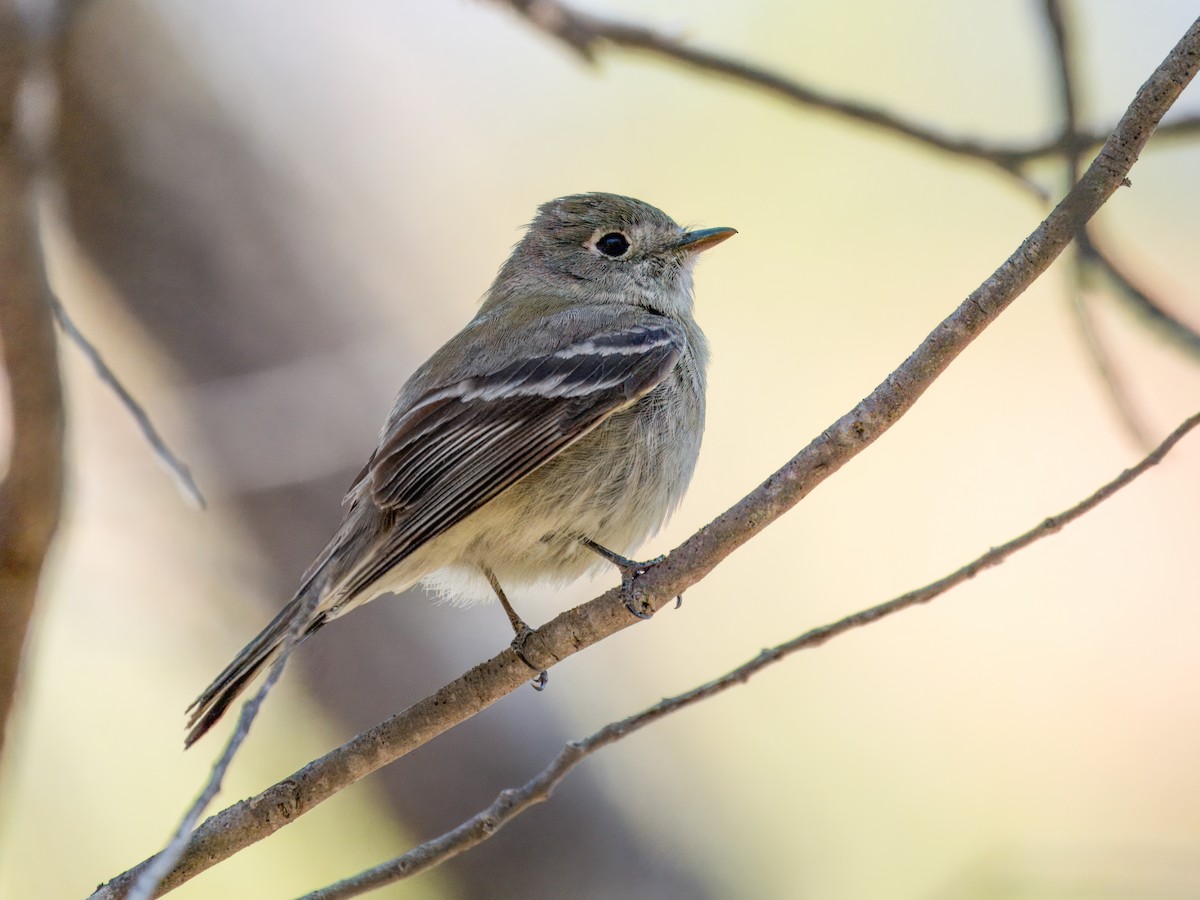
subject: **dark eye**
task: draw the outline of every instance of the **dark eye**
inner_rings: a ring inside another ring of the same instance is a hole
[[[606,256],[613,258],[618,258],[624,255],[630,248],[630,243],[626,236],[619,232],[612,232],[604,235],[597,240],[595,245],[598,251]]]

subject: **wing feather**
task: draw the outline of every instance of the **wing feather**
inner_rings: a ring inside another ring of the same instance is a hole
[[[355,595],[424,543],[442,533],[587,434],[609,416],[641,398],[665,379],[685,348],[683,330],[666,318],[655,318],[575,342],[555,352],[515,362],[492,373],[472,376],[427,392],[398,417],[365,472],[371,500],[397,517],[383,544],[348,577],[342,596]]]

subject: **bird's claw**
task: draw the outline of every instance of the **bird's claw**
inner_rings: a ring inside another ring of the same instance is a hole
[[[625,591],[624,604],[627,610],[635,617],[642,620],[647,620],[652,618],[652,612],[636,607],[634,598],[628,590]]]
[[[528,667],[536,673],[530,685],[539,692],[545,689],[548,682],[548,675],[546,671],[536,666],[529,660],[524,651],[525,644],[533,633],[532,629],[522,623],[510,645],[517,657]]]
[[[588,538],[580,538],[582,544],[617,567],[621,573],[625,608],[638,619],[648,619],[652,617],[654,610],[646,608],[642,603],[642,594],[635,590],[634,581],[650,568],[666,559],[665,554],[643,562],[634,561],[612,551]]]
[[[644,575],[649,568],[663,561],[666,557],[662,555],[644,562],[625,560],[616,564],[622,573],[622,588],[624,595],[624,604],[629,612],[638,619],[646,620],[652,618],[653,610],[648,610],[640,605],[641,596],[634,588],[634,582],[637,577]]]

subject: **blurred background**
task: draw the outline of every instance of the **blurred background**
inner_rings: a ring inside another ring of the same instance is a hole
[[[688,225],[737,227],[741,235],[705,257],[697,273],[698,315],[714,346],[706,443],[688,500],[642,556],[665,552],[741,497],[868,392],[1033,229],[1047,210],[998,171],[635,54],[605,51],[593,68],[497,3],[94,0],[79,9],[60,56],[55,180],[43,197],[51,279],[68,309],[192,467],[211,504],[204,514],[186,506],[121,407],[72,345],[62,345],[69,404],[69,502],[26,652],[23,690],[0,777],[0,897],[78,897],[160,848],[205,776],[229,725],[183,754],[183,709],[282,603],[338,521],[341,495],[371,449],[394,392],[417,364],[464,323],[539,202],[596,189],[640,196]],[[1200,595],[1195,576],[1200,523],[1200,439],[1191,436],[1155,471],[1083,520],[934,603],[834,641],[591,758],[553,796],[479,848],[380,897],[1091,898],[1200,896]],[[547,692],[522,691],[178,890],[179,898],[291,896],[359,870],[444,831],[542,768],[565,742],[726,671],[774,643],[932,580],[1082,498],[1143,454],[1118,417],[1072,314],[1073,267],[1064,257],[963,355],[898,426],[663,614],[555,667]],[[609,1],[578,6],[643,22],[956,135],[1032,144],[1060,128],[1053,64],[1039,3]],[[499,609],[436,606],[418,593],[360,609],[298,652],[235,766],[219,806],[256,792],[503,648],[511,635]],[[1200,139],[1151,145],[1096,224],[1117,260],[1182,318],[1200,327]],[[1106,131],[1196,15],[1192,2],[1068,4],[1085,122]],[[1146,428],[1156,441],[1200,405],[1200,365],[1146,327],[1099,285],[1085,289],[1096,328]],[[611,586],[607,577],[559,593],[512,598],[532,625]],[[1058,197],[1062,172],[1048,164],[1034,175]],[[1200,111],[1195,86],[1170,115]]]

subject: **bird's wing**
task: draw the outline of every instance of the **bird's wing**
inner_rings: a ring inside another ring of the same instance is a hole
[[[424,543],[442,533],[591,431],[610,415],[634,403],[664,380],[682,353],[686,341],[682,329],[667,318],[654,317],[577,340],[556,351],[521,359],[490,372],[445,385],[419,396],[395,419],[365,471],[361,485],[376,505],[394,514],[392,529],[374,554],[351,573],[339,592],[348,597],[357,594]]]

